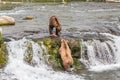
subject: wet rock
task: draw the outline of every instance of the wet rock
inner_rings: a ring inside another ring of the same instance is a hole
[[[48,60],[45,60],[49,62],[47,62],[48,64],[48,65],[52,66],[53,69],[58,71],[62,71],[65,69],[63,67],[61,58],[59,54],[59,50],[61,43],[60,38],[52,38],[54,39],[49,38],[45,38],[43,39],[39,39],[35,40],[35,42],[40,43],[42,40],[47,49],[48,53],[49,54],[44,53],[43,56],[43,57]],[[80,60],[80,44],[78,40],[72,39],[65,39],[68,40],[68,44],[70,48],[72,53],[74,54],[72,54],[74,61],[74,62],[73,66],[75,71],[77,71],[77,69],[83,69],[83,65],[84,66],[80,61],[79,58]]]
[[[50,65],[56,70],[62,70],[62,61],[58,52],[60,47],[60,39],[59,38],[53,39],[48,38],[44,40],[43,39],[44,44],[47,48],[49,56],[48,59],[49,66]],[[44,54],[44,56],[45,56],[45,55]]]
[[[34,16],[26,16],[26,17],[22,19],[24,20],[33,20],[34,18]]]
[[[7,16],[0,16],[0,26],[9,25],[14,25],[15,23],[15,19],[11,17]]]
[[[24,55],[24,61],[28,63],[28,64],[32,64],[33,54],[32,44],[31,43],[27,43],[26,49],[26,53]]]
[[[3,44],[2,31],[1,27],[0,29],[0,68],[2,68],[6,66],[8,59],[8,52],[5,44]]]
[[[1,44],[0,49],[0,68],[4,68],[6,65],[8,61],[8,52],[5,44]]]
[[[0,32],[0,47],[3,42],[2,33],[2,32]]]
[[[74,63],[73,67],[75,68],[74,71],[75,72],[79,71],[77,70],[81,70],[85,69],[85,65],[78,59],[76,58],[72,58],[74,59]]]
[[[68,43],[71,50],[72,54],[75,58],[80,58],[80,54],[81,50],[80,45],[80,41],[78,41],[74,39],[70,39]]]

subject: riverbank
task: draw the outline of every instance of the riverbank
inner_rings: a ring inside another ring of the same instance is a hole
[[[52,2],[54,1],[50,2],[15,2],[7,1],[3,1],[1,2],[0,3],[1,4],[3,5],[8,4],[17,4],[15,5],[19,4],[22,4],[27,3],[31,4],[35,3],[35,4],[39,3],[37,4],[44,4],[42,5],[51,4],[49,5],[54,4],[65,4],[65,5],[69,3],[70,2]]]
[[[13,2],[5,1],[1,1],[0,4],[20,4],[24,2]]]

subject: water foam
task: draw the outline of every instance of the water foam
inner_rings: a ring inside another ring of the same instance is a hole
[[[120,68],[120,64],[111,64],[107,65],[102,65],[94,66],[90,66],[89,71],[101,72],[111,70],[116,70]]]
[[[42,48],[43,50],[44,45],[40,46],[36,43],[32,41],[25,39],[20,39],[22,40],[8,42],[7,45],[7,46],[9,53],[9,60],[8,64],[5,68],[4,73],[2,75],[2,79],[9,80],[16,80],[14,79],[21,80],[52,80],[50,79],[55,80],[75,80],[73,79],[78,80],[84,80],[83,78],[77,75],[67,74],[69,73],[56,72],[50,67],[46,65],[43,58],[42,57],[42,52],[43,54]],[[32,47],[34,60],[36,63],[35,67],[28,64],[23,60],[24,56],[24,55],[26,52],[27,47],[26,46],[30,44],[32,44]]]
[[[84,49],[82,55],[82,56],[80,60],[85,64],[88,69],[88,70],[92,71],[99,72],[110,70],[115,70],[120,68],[120,53],[119,55],[120,51],[120,46],[119,48],[120,42],[120,36],[117,36],[106,33],[102,34],[102,35],[111,37],[110,38],[110,40],[104,41],[102,42],[98,40],[94,40],[90,42],[91,41],[86,42],[88,41],[84,41],[82,42],[85,47],[86,45],[86,51],[87,55],[86,56]]]

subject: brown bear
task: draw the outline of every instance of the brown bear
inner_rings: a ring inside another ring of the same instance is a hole
[[[66,40],[62,39],[61,40],[61,46],[59,50],[59,53],[61,57],[63,65],[65,69],[65,70],[69,71],[70,69],[70,67],[71,69],[74,62],[73,59],[71,55],[71,51],[68,45]]]
[[[49,32],[51,37],[55,37],[60,36],[60,35],[62,28],[60,22],[56,16],[51,16],[49,22]],[[57,28],[56,29],[55,35],[53,32],[53,28]]]

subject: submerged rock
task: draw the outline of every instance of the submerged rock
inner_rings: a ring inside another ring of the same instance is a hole
[[[24,20],[30,20],[34,19],[34,16],[26,16],[26,17],[22,19]]]
[[[7,16],[0,16],[0,26],[9,25],[14,25],[15,23],[15,19],[11,17]]]
[[[32,44],[30,43],[28,43],[26,47],[26,53],[24,55],[24,61],[27,62],[27,63],[32,65],[33,53]]]

